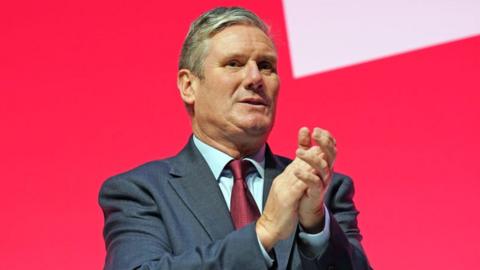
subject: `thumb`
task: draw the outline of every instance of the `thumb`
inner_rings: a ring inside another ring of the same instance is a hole
[[[311,138],[309,129],[307,127],[303,127],[299,129],[298,136],[298,148],[305,150],[308,150],[311,146]]]

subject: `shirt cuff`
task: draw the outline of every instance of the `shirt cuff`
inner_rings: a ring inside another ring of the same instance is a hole
[[[274,263],[274,261],[265,249],[261,243],[257,235],[257,240],[260,247],[261,251],[266,263],[268,268],[272,267]]]
[[[315,234],[311,234],[304,232],[302,227],[300,225],[299,240],[299,247],[306,256],[311,257],[317,257],[324,253],[327,247],[330,236],[330,215],[328,209],[324,204],[325,215],[324,220],[324,226],[322,231]]]

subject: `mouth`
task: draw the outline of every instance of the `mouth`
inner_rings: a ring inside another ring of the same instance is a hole
[[[260,98],[246,98],[241,100],[240,99],[240,103],[243,103],[256,106],[268,106],[268,103],[264,100]]]

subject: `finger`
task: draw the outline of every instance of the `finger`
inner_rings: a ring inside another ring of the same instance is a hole
[[[323,184],[321,189],[317,187],[318,188],[308,188],[306,191],[306,195],[311,198],[320,197],[325,189],[325,184],[324,186]]]
[[[327,188],[330,182],[331,181],[323,181],[313,168],[307,163],[301,159],[297,158],[298,162],[300,166],[294,170],[294,174],[297,178],[297,182],[303,182],[308,187],[304,193],[306,197],[313,198],[320,198]]]
[[[293,197],[296,197],[301,196],[307,189],[308,188],[308,184],[304,181],[299,181],[297,180],[291,184],[290,187],[294,192],[297,195]],[[295,170],[294,173],[295,176],[297,174],[297,170]],[[298,178],[298,176],[295,177]]]
[[[307,150],[308,149],[311,147],[311,138],[309,129],[307,127],[303,127],[299,129],[298,136],[298,146],[299,148]]]
[[[312,138],[321,149],[326,155],[326,160],[329,165],[328,166],[331,170],[333,167],[336,156],[336,152],[337,152],[335,139],[333,137],[327,130],[324,130],[320,128],[315,128],[312,134]]]
[[[297,157],[299,160],[298,164],[302,165],[301,161],[302,161],[309,166],[314,169],[316,174],[320,176],[326,187],[329,184],[332,178],[333,174],[333,169],[329,167],[325,159],[325,153],[321,152],[319,146],[314,146],[306,151],[302,149],[297,149]],[[305,169],[304,165],[302,168]]]
[[[326,180],[325,176],[326,177],[328,173],[328,164],[326,160],[325,159],[325,153],[322,152],[319,146],[314,146],[307,150],[299,149],[297,149],[296,153],[298,158],[302,160],[311,166],[323,180]]]
[[[336,148],[322,148],[322,150],[321,150],[324,155],[324,159],[325,159],[328,165],[328,168],[333,169],[333,168],[335,161],[337,153],[337,152]]]
[[[312,133],[312,136],[315,141],[318,138],[326,139],[329,144],[333,146],[336,146],[336,141],[332,134],[327,130],[317,127],[315,127]]]
[[[326,130],[324,130],[320,128],[315,128],[313,132],[312,133],[312,138],[315,142],[316,143],[323,148],[326,148],[331,149],[336,148],[336,142],[332,135]]]
[[[321,176],[323,183],[327,186],[329,185],[333,177],[333,169],[326,167],[322,172]]]
[[[322,179],[316,174],[311,171],[306,170],[296,169],[294,172],[294,174],[297,178],[303,182],[308,186],[313,188],[317,188],[320,184],[322,186],[324,185]]]

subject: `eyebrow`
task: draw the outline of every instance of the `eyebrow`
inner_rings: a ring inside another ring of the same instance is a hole
[[[276,57],[278,56],[272,55],[264,55],[258,58],[261,60],[266,60],[270,62],[276,63],[278,58]]]
[[[261,55],[255,60],[259,61],[263,61],[266,60],[271,62],[276,63],[278,58],[277,57],[275,54],[264,54],[266,55]],[[227,59],[235,58],[239,58],[241,59],[248,58],[244,55],[246,54],[238,53],[225,53],[223,57]]]

